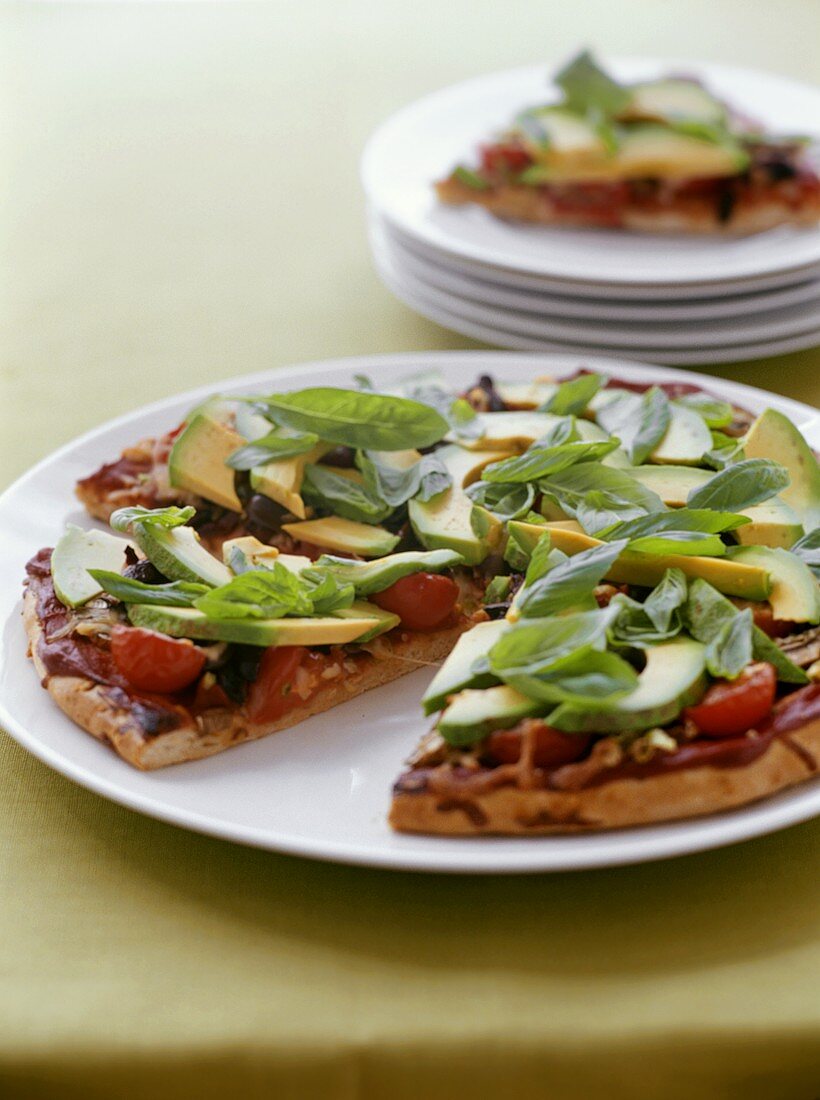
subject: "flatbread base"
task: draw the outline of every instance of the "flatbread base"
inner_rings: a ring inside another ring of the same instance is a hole
[[[448,205],[479,205],[497,217],[537,224],[571,228],[615,228],[654,233],[683,233],[733,235],[747,235],[762,232],[780,225],[814,226],[820,217],[820,205],[815,201],[794,205],[774,194],[768,199],[739,197],[732,210],[731,217],[724,222],[720,220],[714,203],[704,199],[685,199],[666,207],[652,208],[625,204],[616,225],[605,225],[595,218],[594,208],[587,214],[557,210],[547,194],[536,187],[503,183],[484,191],[479,191],[452,177],[435,184],[439,200]]]
[[[29,641],[29,652],[41,681],[62,711],[78,725],[98,739],[109,743],[124,760],[142,770],[152,770],[213,755],[238,744],[257,739],[298,724],[309,718],[426,665],[439,662],[448,655],[460,634],[471,624],[467,620],[447,629],[429,633],[399,632],[395,638],[381,636],[371,648],[377,656],[362,652],[349,656],[357,670],[323,683],[312,697],[275,722],[262,725],[251,723],[241,706],[208,710],[197,716],[195,721],[158,734],[145,733],[132,711],[116,704],[115,692],[84,677],[49,675],[38,653],[38,642],[42,635],[34,594],[25,592],[23,618]]]

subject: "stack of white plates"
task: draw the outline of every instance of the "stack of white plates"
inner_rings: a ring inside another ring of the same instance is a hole
[[[443,90],[398,112],[373,135],[365,151],[362,172],[368,203],[369,233],[378,272],[391,290],[415,310],[453,330],[507,348],[629,355],[633,359],[684,365],[754,358],[820,345],[820,228],[782,228],[747,237],[673,236],[614,231],[554,229],[499,220],[476,207],[447,207],[437,202],[432,182],[447,175],[456,163],[470,161],[478,144],[504,128],[517,111],[551,98],[543,66],[491,75]],[[816,134],[820,117],[820,91],[779,77],[737,68],[689,62],[611,61],[614,73],[623,80],[649,79],[673,70],[699,76],[716,94],[778,133]]]

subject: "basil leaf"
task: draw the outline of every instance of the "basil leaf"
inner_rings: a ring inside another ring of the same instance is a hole
[[[607,706],[635,689],[638,679],[635,669],[621,657],[611,652],[585,647],[557,659],[550,668],[539,676],[524,674],[506,674],[505,682],[530,697],[543,702],[558,704],[565,702],[584,705],[589,708]]]
[[[355,383],[358,389],[371,392],[376,392],[375,387],[370,377],[362,373],[356,373],[353,377]]]
[[[593,589],[604,577],[627,544],[626,539],[611,543],[604,543],[560,562],[533,583],[524,587],[516,598],[516,607],[522,617],[543,617],[592,600]]]
[[[312,449],[319,441],[319,436],[311,432],[294,433],[287,435],[279,430],[275,430],[236,450],[226,459],[225,464],[234,470],[245,471],[257,466],[302,454]]]
[[[686,532],[704,532],[710,534],[715,534],[735,529],[751,521],[748,517],[729,512],[717,512],[705,509],[691,509],[687,507],[661,513],[655,513],[616,523],[600,532],[598,536],[603,539],[618,538],[634,539],[665,531]]]
[[[438,386],[430,384],[420,384],[413,387],[407,387],[407,396],[413,400],[433,409],[446,421],[450,429],[462,438],[479,438],[482,432],[481,420],[472,407],[464,398],[456,397],[450,392]]]
[[[588,533],[593,534],[622,520],[635,518],[650,512],[666,512],[662,499],[623,470],[588,461],[554,474],[538,483],[541,490],[555,500],[567,514],[578,520]]]
[[[383,502],[365,485],[356,482],[320,465],[308,464],[305,468],[301,491],[303,498],[313,506],[351,520],[373,525],[378,524],[392,512],[391,506]]]
[[[536,482],[579,463],[596,460],[604,457],[618,447],[619,443],[617,439],[598,442],[572,442],[544,448],[536,443],[523,454],[491,464],[483,469],[483,479],[491,482],[524,483]]]
[[[788,549],[805,563],[820,580],[820,526],[803,536]]]
[[[481,191],[486,190],[492,185],[475,171],[459,164],[453,171],[453,177],[460,181],[472,190]]]
[[[540,535],[530,557],[527,566],[524,581],[525,585],[531,585],[547,574],[556,561],[552,556],[551,539],[550,532],[546,531]]]
[[[597,374],[580,374],[576,378],[560,383],[557,390],[539,410],[562,416],[567,415],[581,415],[585,410],[592,399],[607,380],[604,376]]]
[[[710,428],[720,428],[730,424],[734,417],[733,407],[729,403],[711,397],[704,393],[683,394],[675,399],[674,403],[690,409],[698,413]]]
[[[191,506],[182,507],[170,506],[166,508],[149,509],[142,506],[120,508],[112,514],[109,521],[111,527],[119,532],[128,533],[134,523],[149,523],[166,528],[171,528],[184,525],[195,515],[196,509]]]
[[[564,616],[529,621],[512,627],[489,650],[489,669],[502,680],[509,674],[526,674],[536,676],[548,670],[557,658],[580,648],[604,649],[606,645],[606,629],[613,616],[606,610],[595,610],[568,614]]]
[[[736,679],[742,671],[752,660],[752,637],[753,621],[751,609],[747,608],[724,623],[713,638],[707,643],[705,655],[706,667],[713,676],[731,680]]]
[[[446,420],[428,405],[403,397],[329,387],[315,387],[288,394],[276,394],[260,399],[266,407],[266,415],[278,424],[300,431],[313,432],[323,440],[355,448],[391,451],[432,445],[446,434],[448,427]]]
[[[395,509],[412,498],[427,501],[450,487],[453,479],[442,461],[433,453],[425,455],[416,463],[404,469],[399,469],[379,462],[373,452],[357,451],[356,462],[364,477],[365,486],[375,498],[385,502]]]
[[[571,109],[584,114],[591,112],[596,115],[613,116],[625,108],[630,98],[630,92],[611,77],[599,67],[589,51],[584,50],[569,62],[555,77],[554,82],[563,92],[566,105]]]
[[[672,568],[666,570],[663,578],[647,597],[643,605],[646,614],[658,631],[665,631],[671,628],[675,614],[685,605],[688,594],[688,584],[686,576],[680,569]]]
[[[485,591],[483,601],[485,608],[486,606],[505,602],[509,596],[512,580],[511,576],[507,575],[496,575],[490,582]]]
[[[194,600],[194,606],[208,617],[214,619],[274,619],[288,615],[309,616],[313,610],[313,605],[302,582],[295,574],[274,560],[271,568],[244,573],[222,586],[212,590]]]
[[[653,387],[641,395],[625,391],[597,411],[597,422],[610,434],[619,438],[633,465],[642,464],[664,437],[671,421],[670,402],[663,390]]]
[[[721,470],[702,486],[693,490],[687,498],[687,507],[697,509],[709,509],[737,512],[769,499],[790,485],[790,478],[786,469],[777,463],[763,457],[743,460]]]
[[[739,614],[738,609],[724,596],[702,579],[696,579],[689,585],[689,594],[684,611],[684,620],[689,633],[699,641],[708,645],[725,624]],[[768,662],[775,668],[779,681],[802,684],[809,682],[806,674],[788,658],[784,652],[756,625],[752,631],[752,654],[755,660]]]
[[[184,607],[192,606],[196,598],[210,591],[209,585],[191,582],[172,582],[161,584],[147,584],[111,571],[95,569],[88,569],[89,573],[106,592],[125,603],[132,603]]]
[[[306,569],[300,574],[300,578],[307,590],[312,606],[312,614],[317,615],[329,615],[336,611],[349,608],[356,598],[356,592],[353,584],[339,579],[329,572],[318,574],[311,570]]]
[[[535,489],[532,485],[518,484],[493,483],[479,480],[465,490],[468,497],[485,508],[504,521],[521,518],[531,510],[535,500]]]
[[[713,447],[702,456],[703,464],[716,470],[721,470],[740,461],[745,458],[742,438],[735,438],[719,431],[711,431]]]
[[[679,531],[667,531],[656,535],[647,536],[629,541],[629,551],[658,555],[674,554],[678,555],[720,557],[726,555],[726,546],[718,536],[701,532]]]
[[[315,584],[325,575],[332,575],[339,583],[352,585],[357,596],[368,596],[383,590],[402,578],[417,572],[438,572],[464,563],[462,556],[453,550],[440,549],[432,551],[410,551],[391,555],[380,560],[362,561],[329,555],[323,555],[310,567],[304,569],[301,574],[302,579]]]

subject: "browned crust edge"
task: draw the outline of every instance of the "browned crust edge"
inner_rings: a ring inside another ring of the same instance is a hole
[[[262,725],[251,724],[240,707],[215,710],[200,716],[195,725],[187,725],[155,735],[146,735],[130,712],[115,705],[104,686],[82,677],[49,676],[38,653],[38,642],[42,635],[34,594],[27,591],[24,598],[23,619],[29,642],[29,653],[42,683],[61,710],[78,725],[101,741],[109,743],[124,760],[143,771],[211,756],[235,745],[260,738],[292,726],[370,690],[390,682],[424,665],[440,661],[450,652],[461,632],[469,625],[466,621],[448,629],[425,635],[406,633],[394,639],[380,639],[378,649],[384,656],[356,655],[357,671],[324,684],[315,696],[274,723]]]
[[[538,835],[600,831],[690,818],[732,809],[764,798],[816,776],[820,748],[820,719],[777,738],[759,758],[748,764],[732,768],[696,767],[639,778],[615,779],[597,786],[571,792],[537,789],[524,790],[509,786],[474,795],[454,786],[453,792],[394,792],[390,816],[391,827],[399,831],[457,836],[476,835]]]
[[[754,234],[782,225],[812,226],[820,219],[820,208],[817,203],[807,202],[797,208],[784,201],[756,199],[745,204],[741,198],[736,205],[729,223],[722,224],[709,203],[693,203],[677,209],[671,206],[662,210],[643,210],[636,207],[625,207],[620,225],[613,228],[656,233],[704,233],[733,236]],[[484,191],[478,191],[452,177],[435,184],[438,199],[448,205],[479,205],[497,217],[529,222],[535,224],[574,228],[594,227],[595,223],[581,215],[571,215],[555,211],[537,188],[523,185],[503,184]]]

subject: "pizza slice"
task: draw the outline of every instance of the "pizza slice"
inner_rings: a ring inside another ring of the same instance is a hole
[[[571,227],[621,228],[639,231],[750,234],[786,224],[810,227],[820,219],[820,181],[807,138],[769,134],[726,106],[703,85],[688,77],[672,76],[631,85],[622,85],[601,69],[588,53],[582,53],[559,73],[555,81],[562,97],[558,102],[522,110],[508,130],[482,146],[476,166],[461,165],[435,185],[440,201],[450,205],[475,204],[500,217],[538,224]]]
[[[784,415],[768,409],[734,442],[689,464],[659,462],[607,468],[590,461],[560,470],[546,448],[532,447],[523,456],[484,469],[485,484],[493,477],[503,500],[523,478],[536,494],[536,511],[528,519],[508,521],[504,570],[492,581],[484,599],[488,619],[461,637],[424,696],[425,713],[440,715],[394,787],[390,821],[397,830],[450,835],[531,835],[615,828],[693,817],[746,804],[817,776],[820,755],[820,465],[803,438]],[[622,434],[641,421],[642,408],[622,392]],[[689,406],[715,421],[717,409],[690,397]]]

